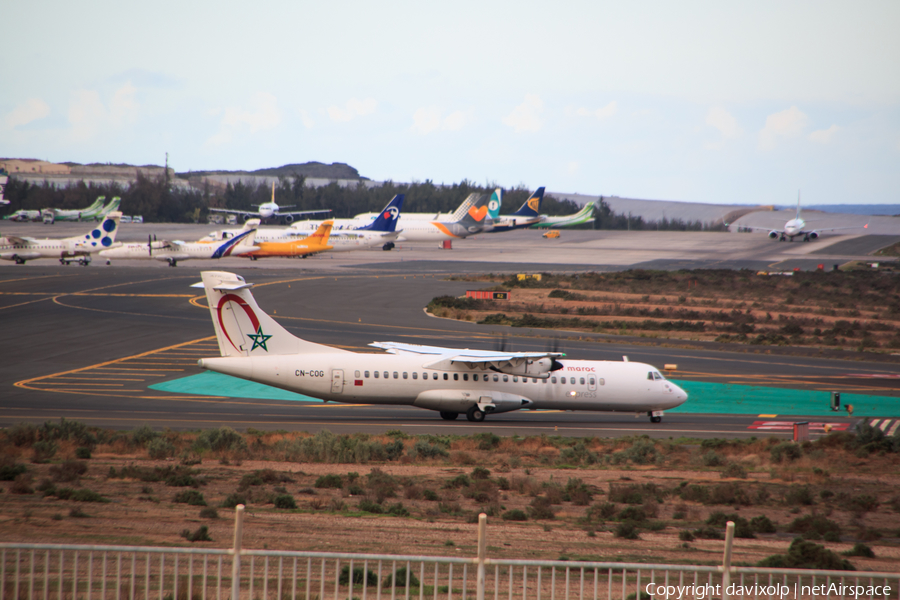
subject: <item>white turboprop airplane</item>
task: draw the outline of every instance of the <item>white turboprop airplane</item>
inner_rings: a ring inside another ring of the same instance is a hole
[[[269,219],[279,220],[283,223],[290,223],[294,221],[296,217],[311,214],[318,214],[331,212],[330,209],[322,210],[300,211],[284,211],[281,209],[290,208],[294,205],[279,206],[275,201],[275,185],[273,181],[272,188],[272,197],[271,201],[258,205],[251,205],[258,208],[257,212],[212,208],[208,209],[213,212],[225,213],[239,215],[246,221],[250,219],[258,219],[262,220]]]
[[[41,258],[58,258],[62,265],[77,262],[86,267],[91,261],[91,254],[113,246],[118,229],[119,220],[121,216],[121,212],[112,212],[96,228],[84,235],[61,239],[39,239],[10,236],[0,238],[0,259],[14,261],[18,264],[25,264],[26,261]]]
[[[537,409],[635,412],[649,414],[651,422],[660,422],[663,411],[686,402],[687,393],[664,378],[654,366],[635,362],[567,360],[560,352],[498,352],[444,348],[386,342],[369,344],[387,350],[387,354],[357,353],[315,343],[295,337],[259,308],[244,278],[228,272],[203,271],[202,282],[193,286],[205,289],[221,357],[199,359],[201,368],[335,402],[415,406],[440,412],[442,419],[453,420],[463,413],[472,422],[483,421],[486,414],[508,412],[526,408]]]
[[[803,241],[806,242],[817,239],[822,232],[852,229],[859,229],[859,226],[853,227],[820,228],[816,229],[806,229],[807,222],[801,217],[800,194],[798,191],[798,198],[796,216],[786,222],[782,230],[767,228],[763,227],[742,225],[741,228],[762,231],[768,231],[768,237],[772,239],[778,239],[781,241],[788,239],[792,242],[795,236],[803,236]],[[868,223],[861,228],[868,228]]]
[[[224,241],[218,242],[149,241],[145,243],[135,243],[125,244],[120,247],[100,252],[101,257],[107,259],[105,264],[110,265],[112,259],[132,259],[155,260],[168,262],[171,267],[177,266],[177,262],[192,259],[216,259],[229,256],[238,256],[258,250],[253,241],[260,221],[255,219],[247,222],[242,232]]]
[[[104,208],[105,196],[100,196],[87,208],[74,210],[49,208],[41,211],[45,222],[52,223],[56,221],[72,221],[95,220]]]
[[[33,210],[21,209],[16,211],[7,217],[10,221],[24,222],[27,221],[40,221],[42,217],[40,210]]]

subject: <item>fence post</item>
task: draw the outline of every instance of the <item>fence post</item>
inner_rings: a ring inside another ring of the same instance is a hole
[[[231,600],[239,600],[240,585],[241,549],[242,534],[243,514],[245,508],[243,504],[237,504],[235,515],[233,555]]]
[[[729,520],[726,525],[726,535],[724,552],[723,557],[723,573],[722,586],[723,584],[722,597],[723,600],[730,600],[730,595],[728,589],[731,583],[731,574],[730,572],[731,566],[732,546],[734,535],[735,522]]]
[[[477,600],[484,600],[485,596],[485,570],[486,548],[486,522],[487,516],[484,512],[479,515],[478,525],[477,576],[476,580]]]

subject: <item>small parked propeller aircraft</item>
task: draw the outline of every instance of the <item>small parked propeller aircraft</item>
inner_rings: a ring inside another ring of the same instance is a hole
[[[11,260],[23,265],[28,260],[43,258],[58,258],[62,265],[77,262],[86,267],[90,262],[92,254],[114,245],[121,216],[121,212],[112,212],[103,221],[87,234],[61,239],[36,239],[28,237],[7,236],[0,239],[0,259]]]
[[[260,220],[250,220],[245,225],[243,232],[223,242],[214,242],[153,241],[148,237],[148,243],[129,243],[113,249],[102,251],[100,257],[107,259],[106,264],[111,264],[111,259],[132,259],[155,260],[168,262],[171,267],[177,266],[177,262],[192,259],[216,259],[228,256],[236,256],[257,250],[253,240]]]
[[[685,391],[662,376],[654,366],[636,362],[570,360],[561,352],[517,352],[458,349],[389,342],[376,342],[369,345],[386,350],[385,354],[359,353],[310,342],[294,336],[259,308],[244,278],[229,272],[203,271],[202,282],[192,286],[205,289],[221,356],[201,359],[198,365],[209,370],[335,402],[414,406],[439,412],[444,420],[454,420],[464,413],[469,421],[481,422],[486,415],[526,409],[645,412],[653,423],[660,422],[664,410],[681,405],[688,399]]]

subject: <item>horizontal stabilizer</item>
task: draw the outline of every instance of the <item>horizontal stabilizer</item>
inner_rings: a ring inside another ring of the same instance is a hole
[[[234,281],[236,282],[224,282],[213,287],[214,290],[221,291],[235,291],[252,287],[254,284],[250,283]],[[190,287],[204,289],[205,287],[203,281],[190,285]]]

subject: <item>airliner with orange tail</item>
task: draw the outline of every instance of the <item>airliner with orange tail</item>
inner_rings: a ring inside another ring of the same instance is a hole
[[[247,254],[252,260],[268,257],[306,257],[313,254],[330,250],[333,246],[328,244],[328,239],[331,233],[333,224],[330,220],[321,224],[316,231],[304,239],[275,242],[277,241],[257,241],[257,249]]]
[[[461,239],[475,234],[491,232],[494,225],[489,213],[490,196],[486,194],[475,194],[469,195],[466,199],[449,218],[439,219],[437,214],[434,219],[406,218],[406,213],[401,213],[396,228],[400,233],[397,241],[439,241]],[[367,224],[377,217],[379,213],[365,213],[354,217],[362,224]]]

